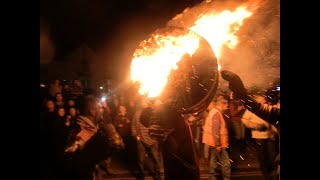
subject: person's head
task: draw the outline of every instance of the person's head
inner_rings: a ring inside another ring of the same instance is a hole
[[[82,84],[80,80],[79,79],[75,79],[73,82],[75,86],[83,87],[82,86]]]
[[[96,117],[98,115],[99,111],[99,103],[97,99],[93,96],[90,95],[90,96],[85,97],[84,100],[84,104],[83,115],[85,116]]]
[[[73,99],[69,99],[67,103],[68,106],[75,106],[75,101]]]
[[[125,103],[125,96],[122,94],[118,96],[120,98],[118,98],[120,102],[121,103]]]
[[[69,110],[69,114],[73,117],[75,117],[77,115],[77,111],[76,107],[70,107]]]
[[[46,109],[51,112],[53,112],[55,109],[55,104],[53,100],[47,100],[46,105]]]
[[[140,106],[141,104],[141,108],[144,108],[142,109],[149,107],[149,103],[148,99],[142,98],[140,104],[141,102]]]
[[[216,99],[215,103],[215,107],[221,111],[224,111],[228,109],[228,101],[226,99],[222,98],[217,98],[219,99]]]
[[[132,99],[130,99],[128,105],[130,107],[135,107],[135,105],[136,105],[134,100]]]
[[[65,110],[63,106],[59,106],[58,108],[57,106],[57,112],[59,117],[64,117],[66,113]]]
[[[234,93],[232,91],[230,94],[230,99],[234,99]]]
[[[229,108],[231,116],[235,116],[237,114],[243,109],[244,109],[244,107],[240,100],[236,100],[232,99],[229,104]]]
[[[161,100],[160,99],[156,99],[153,104],[154,107],[158,107],[162,105],[163,104]]]
[[[66,90],[70,89],[70,88],[69,84],[64,84],[63,89],[67,89]]]
[[[119,106],[119,111],[122,115],[126,114],[126,107],[122,105]]]
[[[112,101],[115,106],[118,106],[120,102],[118,96],[115,96],[114,94]]]
[[[56,93],[55,96],[56,101],[63,101],[63,97],[62,93]]]
[[[55,79],[53,83],[55,85],[60,85],[60,80],[59,79]]]

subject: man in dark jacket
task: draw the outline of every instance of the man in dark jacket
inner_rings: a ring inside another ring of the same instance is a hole
[[[55,157],[54,166],[51,174],[44,175],[42,179],[69,180],[92,180],[95,167],[97,163],[104,159],[110,154],[110,150],[114,147],[115,140],[113,140],[110,132],[115,132],[108,130],[111,128],[106,124],[99,124],[99,127],[97,126],[98,106],[96,98],[90,96],[85,98],[83,114],[79,116],[78,121],[81,128],[80,132],[76,136],[76,141],[68,144],[72,144],[70,146],[66,147],[60,144],[54,145],[57,143],[51,143],[52,147],[52,156]],[[59,134],[68,134],[67,129],[62,127],[66,125],[63,123],[61,124],[55,124],[55,126],[51,132],[51,139],[47,139],[56,142],[65,142],[67,137]],[[43,161],[47,163],[54,163],[44,156]],[[54,129],[56,129],[58,133],[55,133]],[[121,146],[122,141],[119,141]],[[111,137],[112,140],[108,139]]]
[[[230,71],[226,70],[222,70],[221,73],[222,77],[229,82],[229,88],[234,94],[234,98],[236,99],[240,99],[249,111],[250,111],[255,114],[259,117],[268,122],[274,125],[279,123],[280,117],[280,108],[275,107],[267,104],[262,104],[258,102],[253,98],[248,95],[246,90],[242,81],[238,75]]]

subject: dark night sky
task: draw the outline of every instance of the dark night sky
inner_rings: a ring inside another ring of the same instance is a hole
[[[186,12],[192,15],[197,12],[206,8],[204,4],[197,6],[202,1],[198,0],[132,0],[128,1],[110,0],[42,0],[40,4],[40,17],[47,25],[47,34],[50,34],[52,42],[40,34],[40,63],[42,63],[42,53],[46,47],[41,45],[54,44],[54,48],[51,48],[51,54],[56,61],[63,61],[65,56],[72,52],[84,43],[95,52],[100,62],[105,63],[98,66],[93,63],[91,67],[94,67],[96,76],[103,76],[97,72],[105,72],[110,73],[106,76],[115,76],[121,79],[128,76],[130,65],[134,51],[138,44],[156,29],[164,27],[167,22],[177,15],[181,13],[188,7],[196,7]],[[231,70],[242,75],[247,84],[264,87],[269,85],[270,80],[279,77],[280,52],[279,19],[280,15],[279,4],[279,0],[272,0],[268,1],[263,1],[256,13],[250,20],[248,25],[242,27],[242,44],[235,50],[230,51],[224,54],[223,61],[224,65]],[[228,1],[220,0],[221,7],[228,8]],[[39,33],[43,31],[42,25]],[[239,0],[233,2],[240,2]]]
[[[202,0],[131,0],[127,1],[111,0],[40,0],[40,17],[48,24],[50,33],[51,39],[55,45],[55,51],[54,55],[56,60],[64,60],[61,58],[74,49],[79,47],[82,43],[86,43],[92,49],[97,49],[105,44],[119,28],[123,22],[134,16],[151,16],[155,19],[169,20],[177,14],[182,12],[185,8],[193,6]]]

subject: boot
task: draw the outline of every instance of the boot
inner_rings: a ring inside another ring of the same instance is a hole
[[[114,175],[115,174],[113,170],[109,164],[105,169],[106,173],[109,175]]]
[[[110,165],[104,165],[100,167],[102,168],[101,169],[105,171],[108,175],[115,175],[114,171],[113,170]]]
[[[110,157],[106,160],[104,160],[103,166],[100,168],[102,169],[109,175],[114,175],[115,174],[111,167],[111,158]]]

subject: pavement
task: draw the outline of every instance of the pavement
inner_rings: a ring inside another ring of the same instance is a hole
[[[245,153],[236,155],[230,155],[230,160],[232,168],[231,179],[234,180],[264,180],[260,170],[259,165],[257,158],[255,149],[252,147],[247,147]],[[105,171],[97,167],[96,180],[104,180],[108,179],[113,180],[131,180],[136,179],[135,174],[137,173],[135,164],[129,162],[125,159],[123,159],[123,154],[119,153],[115,153],[112,157],[112,161],[111,165],[113,172],[114,170],[114,175],[108,175]],[[200,166],[201,180],[208,179],[207,175],[208,171],[208,166],[205,165],[203,160],[200,158]],[[145,180],[153,179],[148,171],[149,170],[145,170]],[[275,171],[273,174],[273,180],[279,180],[278,176]],[[161,173],[163,180],[164,178],[163,165],[161,161]],[[146,162],[146,166],[147,168],[149,163],[150,165],[150,161],[147,157]]]

